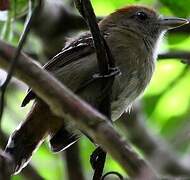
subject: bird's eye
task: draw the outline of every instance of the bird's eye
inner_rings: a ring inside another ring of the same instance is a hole
[[[138,19],[142,20],[146,20],[148,17],[146,13],[142,12],[137,12],[136,15],[137,18],[138,16]]]

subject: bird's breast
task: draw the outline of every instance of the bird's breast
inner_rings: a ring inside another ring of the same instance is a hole
[[[139,97],[145,89],[149,83],[151,79],[154,69],[154,62],[148,63],[145,61],[141,66],[141,67],[134,69],[130,72],[128,72],[124,70],[121,76],[116,77],[113,86],[113,96],[112,94],[113,100],[111,105],[112,111],[112,119],[114,120],[118,119],[125,110],[130,109],[131,106],[135,99]]]

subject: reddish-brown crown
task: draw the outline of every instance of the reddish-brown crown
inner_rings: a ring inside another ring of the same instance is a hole
[[[153,9],[149,8],[145,6],[131,5],[133,6],[128,6],[117,10],[116,13],[127,13],[134,12],[140,10],[142,10],[143,12],[143,10],[149,13],[150,14],[154,14],[157,12]]]

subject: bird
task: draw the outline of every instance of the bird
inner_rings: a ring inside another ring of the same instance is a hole
[[[118,119],[126,109],[129,109],[134,101],[142,94],[149,83],[153,74],[160,44],[166,31],[187,24],[188,20],[182,18],[170,17],[163,17],[153,9],[145,6],[140,6],[135,5],[123,7],[117,10],[101,20],[98,24],[100,31],[106,42],[115,61],[116,66],[120,69],[120,75],[115,76],[112,87],[111,102],[111,119],[114,121]],[[29,162],[35,150],[39,147],[46,137],[49,137],[49,141],[50,147],[53,152],[58,152],[64,150],[77,141],[81,136],[83,132],[76,128],[66,117],[63,119],[53,114],[47,104],[30,89],[23,101],[21,106],[24,106],[34,99],[34,101],[30,111],[25,119],[11,135],[4,151],[9,154],[14,161],[14,167],[13,174],[19,173]],[[56,55],[42,67],[54,76],[76,94],[90,104],[93,108],[98,108],[103,98],[102,87],[102,83],[97,80],[91,81],[94,75],[99,72],[95,50],[91,33],[87,31],[79,35],[65,45],[61,52]]]

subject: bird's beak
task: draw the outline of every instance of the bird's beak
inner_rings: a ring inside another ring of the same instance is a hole
[[[189,23],[190,22],[186,19],[180,18],[170,17],[172,18],[163,18],[160,20],[160,24],[163,29],[166,30],[167,30],[179,27]]]

